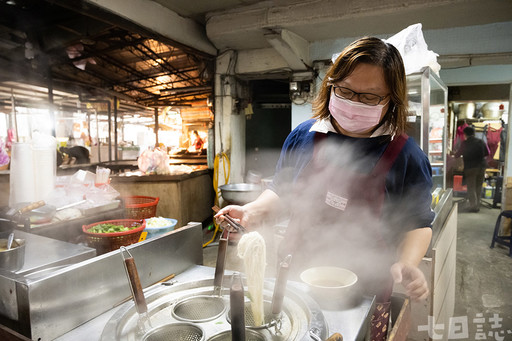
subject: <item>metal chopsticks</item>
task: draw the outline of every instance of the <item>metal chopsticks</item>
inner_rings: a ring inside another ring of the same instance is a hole
[[[228,227],[231,226],[239,232],[246,233],[247,231],[245,227],[237,222],[232,218],[229,215],[225,214],[224,217],[228,224]],[[220,212],[220,208],[216,205],[212,207],[212,210],[216,213]]]

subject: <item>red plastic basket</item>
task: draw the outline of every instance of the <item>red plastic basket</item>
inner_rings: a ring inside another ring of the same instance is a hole
[[[98,252],[103,253],[119,249],[122,246],[127,246],[137,242],[139,239],[142,232],[145,228],[146,224],[145,220],[129,219],[121,219],[119,220],[110,220],[98,222],[91,224],[82,226],[82,229],[86,237],[88,245],[95,248]],[[127,227],[140,226],[136,228],[128,231],[108,233],[97,233],[89,232],[89,229],[100,224],[108,224],[108,223]]]
[[[125,214],[127,219],[144,219],[151,218],[156,216],[157,205],[159,201],[159,197],[139,196],[129,196],[123,198],[125,205]]]

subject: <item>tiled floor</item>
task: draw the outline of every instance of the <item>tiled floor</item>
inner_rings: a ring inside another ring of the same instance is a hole
[[[455,317],[467,317],[468,333],[468,340],[512,340],[512,258],[508,256],[508,248],[497,245],[494,249],[490,249],[494,227],[498,216],[501,210],[497,208],[488,208],[483,206],[478,213],[470,213],[459,209],[458,220],[457,258],[456,296]]]

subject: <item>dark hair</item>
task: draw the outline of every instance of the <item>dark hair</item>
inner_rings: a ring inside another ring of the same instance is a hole
[[[388,125],[392,132],[396,134],[404,133],[406,127],[407,105],[407,97],[405,71],[402,59],[398,50],[392,45],[378,38],[372,37],[364,37],[355,41],[346,47],[337,58],[333,65],[328,70],[323,81],[318,95],[313,104],[313,108],[314,112],[313,117],[326,119],[330,116],[329,107],[329,103],[331,87],[330,84],[344,79],[350,75],[357,65],[364,63],[375,65],[382,67],[384,74],[385,80],[390,90],[390,99],[388,110],[383,119],[383,123]]]
[[[470,126],[469,126],[465,128],[464,127],[463,133],[468,136],[473,136],[475,135],[475,131],[474,127]]]

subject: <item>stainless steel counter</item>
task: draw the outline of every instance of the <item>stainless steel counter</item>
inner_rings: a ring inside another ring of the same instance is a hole
[[[4,309],[0,314],[0,323],[30,338],[37,340],[51,340],[108,311],[130,296],[130,290],[126,276],[122,259],[118,250],[87,259],[71,258],[67,256],[74,249],[95,250],[38,236],[20,233],[19,237],[28,237],[27,247],[30,243],[35,248],[27,251],[31,254],[40,255],[42,262],[29,255],[27,267],[12,275],[4,274],[0,276]],[[158,237],[146,240],[127,247],[134,257],[139,268],[139,275],[143,287],[148,287],[172,273],[180,273],[194,264],[202,264],[202,236],[200,223],[191,223],[186,226]],[[25,272],[28,268],[35,270],[39,268],[43,271]],[[37,265],[42,263],[46,264],[43,269]],[[94,340],[88,337],[77,340]],[[50,260],[45,258],[49,255],[53,255]]]
[[[15,230],[15,237],[25,239],[26,243],[25,260],[23,267],[19,270],[15,272],[4,272],[0,273],[1,276],[14,279],[18,279],[25,278],[30,275],[34,276],[37,271],[51,267],[74,263],[94,257],[96,254],[96,249],[81,245],[77,245],[17,230]]]
[[[22,268],[14,272],[0,270],[0,295],[2,299],[0,303],[0,315],[8,319],[18,321],[22,312],[23,300],[22,291],[28,286],[47,271],[92,258],[96,255],[96,250],[85,246],[72,244],[16,230],[15,237],[25,239],[26,243],[24,264]]]
[[[434,219],[432,223],[432,239],[428,250],[426,255],[429,257],[431,256],[432,246],[436,243],[443,226],[445,224],[446,220],[452,209],[453,205],[453,190],[450,188],[444,191],[441,195],[438,202],[433,209],[435,214]]]

